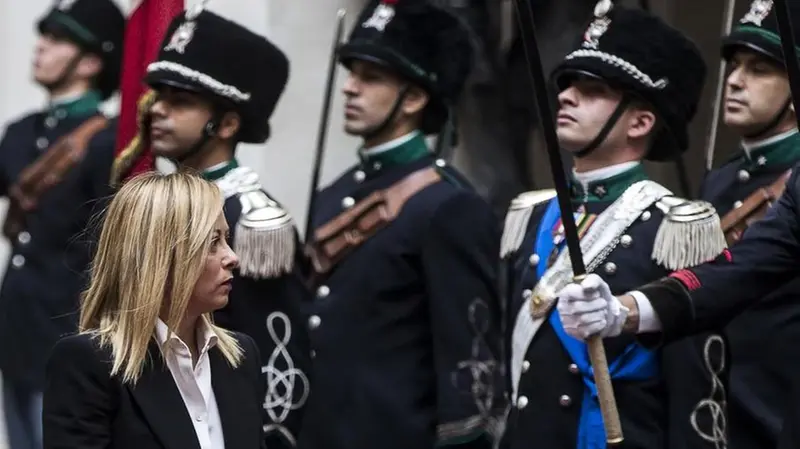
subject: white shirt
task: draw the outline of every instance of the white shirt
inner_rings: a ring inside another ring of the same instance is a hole
[[[636,303],[639,314],[639,326],[637,333],[657,332],[661,330],[661,322],[650,301],[645,294],[638,290],[626,293],[633,297]]]
[[[196,365],[192,367],[192,357],[188,347],[177,335],[171,332],[163,321],[159,319],[156,326],[156,336],[163,349],[163,354],[168,368],[171,373],[183,400],[188,414],[192,421],[201,449],[225,449],[223,431],[216,400],[211,381],[211,367],[208,353],[217,343],[217,335],[203,323],[198,326],[197,335],[199,354]]]

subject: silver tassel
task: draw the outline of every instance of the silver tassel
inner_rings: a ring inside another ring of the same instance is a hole
[[[727,248],[727,243],[721,227],[720,219],[714,208],[710,203],[703,201],[690,201],[672,197],[666,197],[656,204],[666,214],[658,230],[654,244],[652,255],[652,259],[669,270],[678,270],[699,265],[715,258]]]
[[[506,216],[501,243],[500,257],[503,258],[518,250],[521,245],[527,232],[528,224],[532,213],[536,205],[546,202],[555,197],[557,192],[553,189],[546,189],[536,191],[524,192],[513,199]]]
[[[291,216],[273,201],[263,191],[258,190],[243,193],[239,196],[242,206],[242,213],[237,223],[235,232],[234,251],[239,258],[239,271],[242,276],[258,279],[278,277],[291,272],[295,261],[295,231]]]

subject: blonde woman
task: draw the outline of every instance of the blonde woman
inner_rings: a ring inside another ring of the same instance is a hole
[[[241,449],[263,447],[260,399],[264,397],[258,352],[251,337],[221,329],[211,322],[211,313],[227,304],[234,269],[239,261],[226,242],[228,228],[223,215],[223,199],[218,188],[210,182],[186,173],[163,175],[151,172],[128,181],[113,198],[106,212],[92,269],[90,284],[81,301],[80,333],[58,341],[47,365],[43,418],[44,448],[53,449],[135,448],[140,449]]]

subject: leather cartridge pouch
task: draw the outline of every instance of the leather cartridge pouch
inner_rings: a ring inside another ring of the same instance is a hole
[[[741,240],[743,232],[753,223],[763,218],[774,201],[778,199],[784,191],[786,183],[792,171],[788,170],[779,177],[778,179],[768,186],[760,188],[754,192],[743,201],[741,206],[732,210],[722,218],[721,223],[722,228],[729,246]]]
[[[87,120],[75,130],[57,140],[55,144],[45,151],[31,164],[22,171],[14,184],[9,189],[10,204],[3,227],[3,234],[13,241],[26,226],[25,219],[27,214],[36,209],[40,199],[47,191],[61,182],[72,167],[84,158],[88,145],[92,137],[108,125],[108,119],[101,115],[97,115]]]
[[[313,244],[306,246],[306,253],[311,259],[316,275],[325,274],[356,248],[390,223],[396,218],[404,205],[410,198],[428,186],[439,181],[441,177],[435,168],[428,167],[412,173],[384,190],[377,190],[352,207],[315,230]]]

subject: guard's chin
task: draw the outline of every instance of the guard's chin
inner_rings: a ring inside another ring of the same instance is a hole
[[[353,136],[363,136],[365,128],[362,123],[349,122],[345,122],[344,126],[344,130],[346,134]]]
[[[580,151],[585,148],[587,144],[583,139],[577,138],[571,133],[565,130],[558,130],[557,135],[559,143],[560,148],[565,151],[572,154],[576,153]]]

